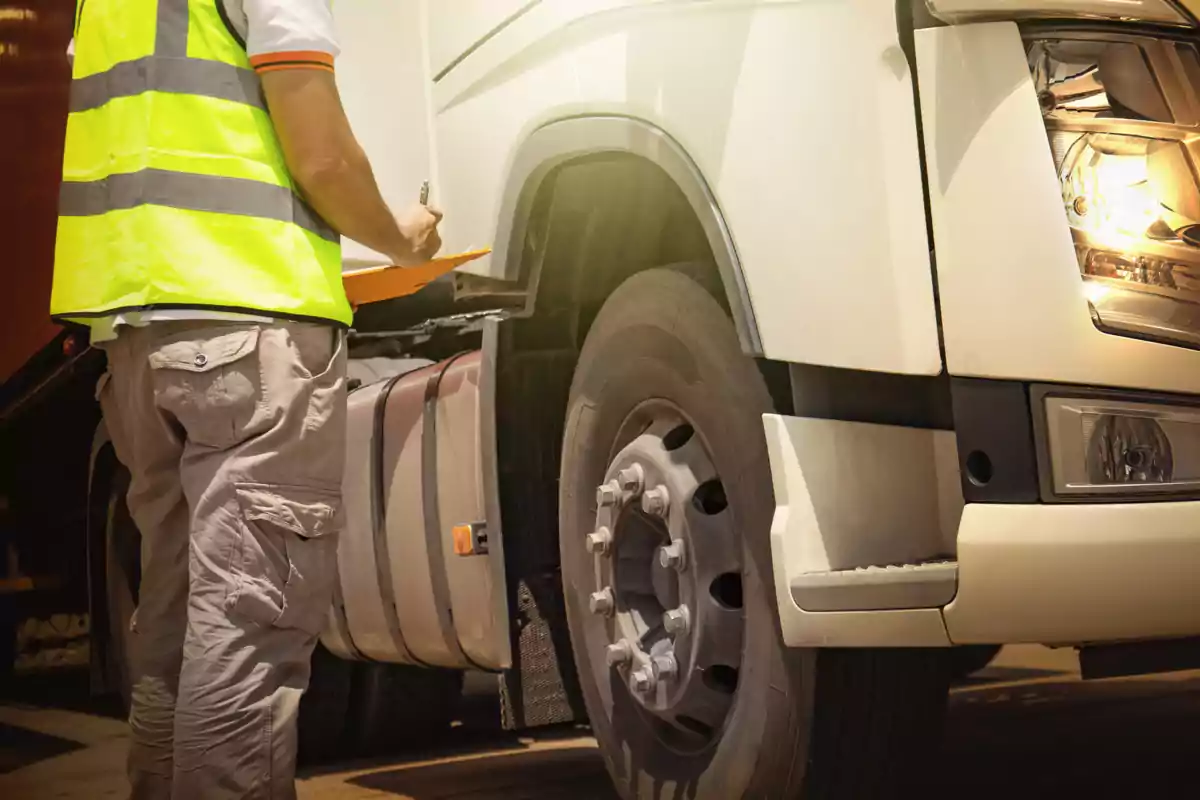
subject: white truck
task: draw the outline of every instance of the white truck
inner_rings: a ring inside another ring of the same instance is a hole
[[[1194,0],[878,0],[361,0],[337,4],[343,98],[389,200],[402,206],[428,178],[445,217],[447,252],[491,244],[494,254],[416,296],[361,308],[352,340],[349,449],[338,592],[302,716],[312,750],[345,736],[425,735],[446,720],[463,671],[496,672],[509,728],[588,720],[622,798],[880,798],[896,793],[931,749],[946,700],[948,654],[957,646],[1029,642],[1078,647],[1089,678],[1195,665],[1200,609],[1200,64]],[[111,496],[91,574],[114,637],[100,655],[120,673],[122,626],[136,588],[136,532],[121,513],[120,472],[101,432],[93,449],[93,505]],[[347,265],[377,263],[379,257],[347,242]]]

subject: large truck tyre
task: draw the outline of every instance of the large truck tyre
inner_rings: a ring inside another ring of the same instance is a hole
[[[773,410],[767,387],[754,361],[742,355],[730,318],[716,299],[684,271],[662,268],[636,274],[619,287],[603,306],[583,346],[569,396],[560,486],[560,542],[565,597],[575,659],[591,724],[619,793],[628,800],[660,797],[666,785],[694,800],[741,798],[882,798],[900,795],[904,782],[934,750],[946,701],[948,677],[942,652],[915,650],[793,650],[781,644],[768,538],[774,503],[761,415]]]
[[[129,473],[123,466],[117,465],[108,483],[103,533],[104,561],[104,597],[106,602],[107,648],[110,672],[120,693],[125,709],[129,708],[131,691],[130,648],[130,626],[137,603],[140,583],[140,534],[128,511],[126,497],[129,485]],[[314,653],[309,687],[301,702],[298,734],[300,757],[305,764],[325,761],[346,753],[346,716],[349,702],[353,664],[337,658],[318,644]]]

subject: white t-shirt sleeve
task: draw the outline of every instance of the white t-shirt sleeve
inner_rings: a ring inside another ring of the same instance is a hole
[[[252,66],[259,71],[295,68],[333,69],[333,62],[339,51],[336,40],[331,4],[331,0],[217,0],[223,4],[229,22],[244,40]]]

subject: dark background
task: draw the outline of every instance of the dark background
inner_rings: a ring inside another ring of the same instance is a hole
[[[50,341],[56,332],[48,317],[56,219],[57,194],[61,168],[69,79],[66,50],[72,31],[75,3],[71,0],[29,0],[13,3],[0,0],[0,384],[36,351]]]

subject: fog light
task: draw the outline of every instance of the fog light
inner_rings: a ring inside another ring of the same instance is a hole
[[[1077,495],[1115,496],[1200,494],[1200,407],[1122,399],[1114,393],[1097,393],[1110,396],[1086,397],[1051,396],[1051,387],[1034,387],[1033,398],[1045,408],[1045,425],[1040,446],[1050,462],[1049,488],[1054,495],[1067,497]]]
[[[1087,470],[1090,481],[1097,485],[1113,484],[1170,483],[1173,473],[1173,461],[1171,444],[1162,428],[1154,419],[1105,414],[1095,418],[1084,418],[1084,425],[1091,428],[1090,435],[1085,431],[1087,442]]]

